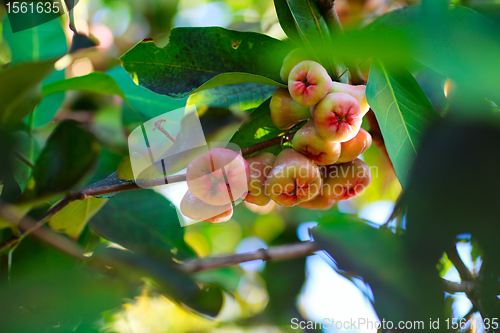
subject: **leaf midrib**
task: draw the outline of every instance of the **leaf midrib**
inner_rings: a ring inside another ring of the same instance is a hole
[[[405,129],[406,134],[414,152],[416,153],[416,149],[408,130],[407,125],[404,119],[397,99],[393,88],[385,67],[381,62],[380,64],[381,68],[385,78],[386,78],[387,84],[389,86],[393,99],[395,103],[394,103],[397,107],[399,112],[398,113]],[[389,112],[390,107],[387,111],[388,114]]]

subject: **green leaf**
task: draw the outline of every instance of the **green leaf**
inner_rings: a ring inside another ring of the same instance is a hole
[[[44,97],[40,102],[35,108],[31,117],[25,118],[25,123],[34,128],[38,128],[47,124],[51,121],[61,106],[64,100],[65,96],[65,92],[58,92]],[[42,86],[44,87],[47,85],[57,81],[64,80],[64,71],[55,71],[43,81]]]
[[[139,116],[141,122],[151,119],[168,112],[186,106],[186,99],[181,100],[177,100],[161,95],[154,93],[147,89],[136,84],[125,70],[121,66],[117,66],[107,72],[108,75],[114,79],[121,89],[129,103],[134,108],[129,110]]]
[[[330,38],[328,26],[325,19],[322,15],[315,0],[287,0],[288,5],[300,35],[309,47],[313,48],[322,45],[327,46]]]
[[[178,270],[178,265],[165,260],[166,258],[161,259],[121,250],[114,248],[98,248],[91,257],[98,263],[103,263],[108,267],[112,267],[114,272],[133,280],[140,281],[143,277],[147,277],[151,279],[155,282],[154,286],[157,290],[175,301],[203,314],[215,317],[221,310],[223,303],[223,296],[220,288],[213,286],[205,285],[200,287],[196,282],[187,275]]]
[[[3,37],[8,44],[12,54],[12,58],[11,62],[14,64],[22,62],[36,62],[41,60],[56,59],[64,55],[68,50],[66,38],[60,20],[53,20],[46,23],[19,32],[13,33],[10,24],[5,20],[3,32]],[[42,99],[35,109],[32,121],[32,126],[36,128],[47,124],[55,114],[63,102],[65,95],[64,93],[61,93]],[[55,81],[64,79],[64,71],[58,71],[51,74],[41,85],[45,85]]]
[[[256,75],[247,73],[235,72],[231,72],[229,73],[224,73],[220,74],[206,82],[192,92],[192,93],[196,93],[204,90],[226,85],[238,84],[243,83],[258,83],[278,87],[286,88],[287,86],[263,76]]]
[[[23,131],[17,131],[12,133],[16,139],[15,152],[27,161],[22,160],[17,156],[12,159],[13,175],[20,187],[23,192],[26,187],[29,178],[31,174],[32,169],[29,164],[34,165],[37,158],[41,150],[36,141],[25,132]]]
[[[11,280],[0,283],[0,296],[3,300],[0,305],[1,318],[0,323],[0,331],[5,332],[20,333],[41,332],[45,333],[57,331],[66,332],[94,332],[96,323],[102,316],[102,312],[113,309],[123,304],[123,299],[133,297],[137,294],[136,286],[131,286],[121,278],[109,276],[92,270],[78,262],[44,245],[36,243],[31,239],[25,239],[12,254],[12,261]]]
[[[180,259],[184,259],[195,256],[195,252],[184,241],[184,231],[180,224],[175,207],[162,195],[150,190],[123,192],[112,198],[90,221],[91,227],[104,238],[108,240],[119,244],[135,253],[155,256],[167,260],[173,257]]]
[[[53,69],[54,61],[46,61],[35,63],[24,63],[20,65],[13,66],[0,73],[0,85],[2,88],[0,92],[0,124],[9,127],[13,127],[20,123],[23,118],[31,112],[40,101],[41,97],[41,89],[40,85],[42,81]]]
[[[320,227],[313,229],[314,240],[320,249],[324,249],[335,261],[334,268],[352,274],[361,276],[365,282],[369,284],[373,292],[374,298],[374,306],[380,319],[390,320],[394,322],[406,320],[422,320],[422,318],[442,318],[444,309],[443,294],[443,287],[436,268],[436,262],[427,258],[408,251],[404,237],[395,235],[387,229],[376,229],[363,222],[355,215],[342,214],[340,219],[337,213],[337,218],[325,217],[320,222]]]
[[[283,133],[284,131],[277,128],[273,123],[270,114],[270,98],[264,102],[256,109],[251,112],[250,119],[241,126],[231,139],[231,143],[237,144],[241,149],[275,137]]]
[[[331,38],[327,22],[321,13],[317,3],[315,0],[287,0],[288,6],[299,34],[306,48],[310,53],[315,54],[320,58],[322,63],[328,70],[330,74],[338,75],[341,73],[333,73],[334,67],[333,61],[339,57],[331,50],[336,50],[331,47]]]
[[[301,37],[294,18],[290,10],[287,0],[274,0],[274,4],[280,25],[287,36],[292,41],[298,45],[302,45],[303,41],[302,37]]]
[[[49,226],[55,231],[66,234],[73,239],[77,239],[90,219],[96,214],[107,201],[107,200],[92,197],[84,200],[79,200],[72,202],[52,217],[49,221]]]
[[[375,114],[384,138],[387,150],[392,162],[397,176],[403,188],[407,186],[409,173],[416,157],[419,145],[426,130],[431,123],[437,120],[439,116],[433,108],[428,99],[412,75],[405,68],[389,67],[381,62],[371,67],[367,88],[367,100]]]
[[[122,65],[139,84],[155,92],[175,98],[184,98],[201,86],[222,73],[239,72],[235,74],[227,74],[221,78],[209,83],[204,90],[218,85],[251,82],[262,83],[262,77],[268,78],[266,84],[272,83],[276,85],[281,81],[279,73],[282,64],[282,60],[291,49],[291,45],[261,34],[250,32],[239,32],[216,27],[204,28],[176,28],[172,30],[170,37],[170,43],[161,50],[150,40],[142,41],[120,58]],[[252,76],[244,75],[240,73],[254,74]]]
[[[243,84],[226,85],[199,92],[190,96],[187,102],[188,105],[193,105],[197,107],[205,106],[220,107],[238,110],[248,110],[256,108],[262,104],[266,99],[270,98],[276,89],[274,86],[252,83],[241,83]]]
[[[26,200],[47,195],[53,195],[68,190],[78,183],[89,171],[98,157],[99,147],[95,139],[92,135],[81,128],[74,121],[66,121],[61,123],[53,132],[49,138],[35,165],[25,193],[22,198]]]
[[[27,62],[33,62],[50,59],[56,59],[62,57],[68,50],[66,39],[60,20],[53,20],[38,26],[33,27],[19,32],[13,33],[8,20],[4,20],[3,29],[3,37],[10,47],[12,55],[12,63]]]
[[[117,95],[126,100],[125,96],[115,80],[105,73],[99,72],[92,72],[92,73],[85,75],[55,82],[43,87],[43,96],[59,92],[73,90],[92,93]]]

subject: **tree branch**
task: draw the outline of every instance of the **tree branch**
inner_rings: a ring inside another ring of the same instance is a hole
[[[188,273],[193,273],[237,264],[248,261],[257,260],[269,261],[288,260],[313,255],[317,248],[313,242],[306,241],[306,242],[287,244],[274,247],[267,249],[262,249],[252,252],[243,253],[220,257],[210,257],[188,261],[180,266],[181,270]]]

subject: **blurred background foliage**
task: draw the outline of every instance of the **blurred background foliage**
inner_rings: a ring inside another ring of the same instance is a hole
[[[427,286],[436,287],[435,276],[419,274],[430,265],[417,259],[428,256],[437,260],[439,275],[451,281],[460,281],[458,273],[445,254],[444,240],[454,243],[459,233],[458,252],[471,271],[478,275],[483,261],[482,247],[491,253],[484,279],[494,281],[499,271],[493,263],[499,256],[494,246],[499,230],[496,211],[498,172],[490,166],[498,166],[498,129],[490,123],[497,111],[498,85],[495,69],[487,73],[497,54],[496,34],[483,33],[481,21],[474,31],[485,39],[450,45],[451,53],[441,58],[424,51],[436,44],[427,43],[420,53],[401,45],[400,53],[390,56],[406,60],[408,51],[414,59],[405,64],[439,115],[452,114],[457,122],[437,122],[422,144],[426,152],[416,160],[415,173],[408,178],[407,215],[399,214],[390,226],[404,229],[408,218],[414,218],[403,241],[379,232],[374,228],[353,226],[353,221],[375,226],[388,222],[402,190],[390,162],[374,145],[362,156],[373,172],[372,182],[363,195],[337,204],[329,212],[277,207],[274,203],[262,208],[245,204],[237,205],[231,221],[221,224],[197,223],[182,228],[173,203],[180,201],[162,189],[119,193],[116,198],[75,201],[50,220],[50,228],[70,236],[88,252],[115,260],[116,265],[108,268],[115,273],[126,271],[127,281],[77,263],[44,245],[27,238],[7,252],[1,258],[0,323],[1,332],[284,332],[290,330],[290,318],[304,318],[309,320],[396,317],[409,299],[415,302],[402,317],[416,319],[440,316],[441,298],[420,297]],[[272,94],[274,88],[248,83],[245,90],[259,93],[227,101],[227,90],[209,89],[178,101],[138,86],[120,65],[119,58],[144,38],[152,38],[159,48],[169,42],[171,28],[219,26],[240,31],[258,32],[281,40],[286,39],[271,0],[233,0],[217,1],[195,0],[80,0],[74,10],[74,23],[78,31],[97,43],[96,47],[78,50],[53,70],[54,61],[68,52],[72,38],[68,16],[13,34],[3,8],[0,41],[0,110],[15,108],[15,115],[1,118],[0,156],[18,156],[1,163],[1,201],[13,203],[35,218],[60,199],[63,192],[93,184],[122,169],[127,157],[127,135],[142,122],[187,104],[203,103],[253,112],[244,133],[255,133],[254,138],[234,136],[237,142],[261,140],[281,133],[257,123],[265,112],[256,108]],[[309,229],[320,223],[314,237],[330,253],[284,262],[252,262],[186,276],[174,269],[176,262],[189,258],[248,251],[310,239]],[[420,0],[336,0],[336,9],[348,36],[354,36],[378,17],[404,7],[420,5]],[[453,0],[453,4],[469,7],[484,15],[496,28],[499,22],[500,4],[496,1]],[[444,304],[450,317],[461,318],[473,307],[464,293],[447,294]],[[340,52],[347,54],[374,48],[383,53],[385,45],[370,40],[351,38]],[[498,299],[490,298],[494,290],[481,296],[485,307],[493,314],[498,313]],[[394,292],[391,288],[409,291],[393,305],[382,296]],[[0,240],[14,236],[8,222],[0,219]],[[492,45],[484,63],[477,55],[486,45]],[[361,69],[367,78],[372,60],[361,62]],[[389,23],[404,26],[409,22],[404,15]],[[474,92],[490,91],[488,104]],[[436,35],[436,43],[453,40],[449,35]],[[352,269],[365,278],[346,276],[345,271]],[[109,252],[124,246],[134,254]],[[474,181],[464,181],[474,168]],[[479,220],[476,234],[469,224]],[[373,297],[381,302],[373,309]],[[385,26],[382,20],[370,27]],[[411,252],[425,248],[422,255]],[[467,127],[462,122],[474,118]]]

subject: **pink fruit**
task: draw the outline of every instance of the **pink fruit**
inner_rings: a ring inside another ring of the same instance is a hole
[[[359,85],[355,86],[338,82],[332,82],[332,87],[329,93],[346,93],[350,95],[355,98],[358,102],[360,106],[361,114],[362,117],[369,111],[370,107],[368,104],[366,97],[366,85]]]
[[[300,207],[305,208],[313,210],[327,210],[331,208],[336,202],[334,199],[331,199],[323,195],[319,194],[316,197],[311,200],[302,202],[297,205]]]
[[[351,161],[357,158],[361,154],[365,152],[372,144],[372,138],[370,134],[365,130],[361,128],[356,136],[350,140],[345,142],[341,142],[341,151],[340,156],[337,163],[343,163]]]
[[[348,199],[361,193],[371,183],[371,172],[368,166],[361,159],[357,159],[346,163],[332,165],[325,167],[324,184],[321,190],[321,194],[330,199],[339,201]]]
[[[180,207],[181,212],[186,216],[192,219],[197,221],[202,220],[207,222],[216,223],[224,222],[228,221],[231,217],[233,213],[233,209],[231,203],[226,204],[221,206],[214,206],[206,203],[202,201],[196,197],[188,190],[184,196],[181,202]]]
[[[277,128],[285,130],[290,128],[302,121],[311,118],[311,115],[309,109],[300,105],[292,99],[287,89],[279,88],[273,94],[270,104],[270,112],[272,121]]]
[[[325,68],[319,63],[312,61],[302,61],[294,67],[290,73],[288,81],[288,88],[291,96],[297,103],[305,107],[311,107],[317,104],[330,90],[332,86],[332,81]]]
[[[204,202],[211,205],[218,206],[227,204],[235,200],[240,197],[245,197],[248,191],[248,184],[250,180],[250,173],[247,161],[239,154],[231,150],[222,148],[215,148],[191,161],[188,165],[186,174],[187,184],[192,194]]]
[[[311,120],[298,130],[294,136],[292,143],[294,149],[310,159],[318,165],[329,165],[337,162],[341,153],[341,144],[337,142],[333,142],[326,140],[319,135],[314,124],[314,121]]]
[[[271,153],[265,152],[252,157],[247,158],[250,170],[250,182],[248,188],[248,194],[245,198],[245,201],[261,206],[265,206],[269,203],[270,199],[265,193],[265,182],[273,166],[276,159],[276,156]]]
[[[340,142],[344,142],[353,138],[358,132],[362,122],[362,118],[358,101],[353,97],[345,93],[330,93],[323,98],[315,107],[311,108],[311,111],[317,131],[325,139],[329,141]]]
[[[265,194],[281,206],[294,206],[301,202],[313,199],[319,192],[322,185],[322,181],[318,166],[306,157],[292,149],[284,149],[277,157],[273,167],[265,183]]]
[[[307,52],[303,49],[298,48],[293,50],[284,58],[282,68],[281,66],[280,75],[281,79],[286,83],[288,82],[289,75],[291,71],[296,65],[302,61],[309,60],[310,60],[310,58]]]

